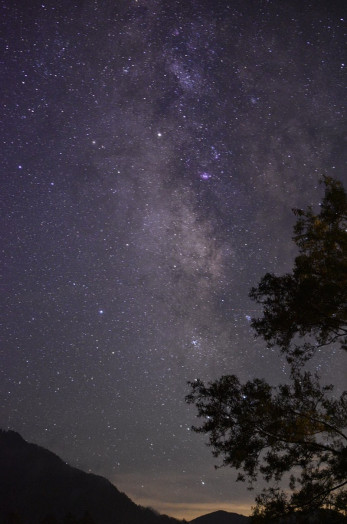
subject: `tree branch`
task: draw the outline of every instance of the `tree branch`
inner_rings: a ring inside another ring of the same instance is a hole
[[[322,492],[315,496],[309,501],[296,506],[295,507],[299,509],[310,505],[312,504],[312,502],[323,497],[336,490],[342,487],[347,484],[347,480],[342,483],[338,485],[328,489]]]
[[[276,439],[287,444],[293,444],[300,445],[304,447],[315,447],[322,450],[329,452],[337,456],[341,455],[341,452],[333,448],[326,446],[315,441],[313,442],[302,440],[294,440],[282,437],[281,435],[271,433],[265,430],[258,426],[255,426],[259,433],[261,433],[270,438]],[[268,447],[270,446],[265,446]]]
[[[345,440],[347,440],[347,436],[342,432],[335,427],[326,422],[321,420],[314,417],[309,416],[304,413],[297,412],[294,410],[288,410],[291,412],[296,415],[301,416],[311,421],[316,422],[325,426],[331,430],[333,432],[339,435]]]

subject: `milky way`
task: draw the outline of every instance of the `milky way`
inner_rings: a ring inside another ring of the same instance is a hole
[[[344,45],[343,2],[249,1],[224,1],[96,0],[28,2],[2,0],[2,23],[2,260],[1,426],[17,430],[27,439],[51,449],[72,464],[105,476],[136,501],[170,514],[188,518],[217,508],[248,513],[252,497],[229,470],[214,470],[214,461],[200,436],[190,432],[196,413],[184,403],[188,381],[198,376],[211,381],[223,373],[237,373],[242,380],[258,376],[277,382],[286,380],[288,370],[283,360],[252,335],[249,319],[258,312],[247,293],[266,271],[281,273],[290,269],[295,252],[291,239],[294,220],[291,208],[318,204],[323,192],[318,179],[323,172],[345,182]],[[319,355],[313,365],[341,387],[343,382],[342,359]]]

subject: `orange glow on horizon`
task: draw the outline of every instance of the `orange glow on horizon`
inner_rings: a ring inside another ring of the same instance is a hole
[[[216,503],[189,503],[161,502],[157,500],[149,499],[143,498],[145,499],[137,499],[136,502],[142,506],[149,507],[160,513],[179,519],[184,519],[189,521],[200,516],[220,510],[230,512],[237,513],[248,517],[251,513],[251,505],[244,503],[234,503],[230,504]]]

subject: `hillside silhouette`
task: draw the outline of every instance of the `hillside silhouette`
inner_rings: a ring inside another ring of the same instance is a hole
[[[84,472],[68,465],[53,453],[39,446],[26,442],[17,432],[0,430],[0,522],[24,524],[41,524],[41,522],[70,522],[87,521],[93,524],[177,524],[181,521],[157,513],[150,509],[137,505],[128,497],[103,477]]]
[[[251,521],[249,518],[241,515],[220,510],[212,513],[207,514],[190,521],[190,524],[246,524]]]

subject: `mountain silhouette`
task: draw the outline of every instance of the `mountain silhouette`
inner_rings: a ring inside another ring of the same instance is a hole
[[[159,515],[153,510],[136,505],[133,501],[103,477],[84,472],[68,465],[53,453],[39,446],[26,442],[17,432],[0,430],[0,522],[21,522],[25,524],[38,524],[46,519],[48,515],[53,517],[59,522],[63,522],[67,515],[73,515],[78,520],[88,513],[90,521],[96,524],[177,524],[181,521],[163,515]],[[12,520],[10,514],[15,514],[18,520]]]
[[[103,477],[88,473],[68,465],[53,453],[37,445],[26,442],[19,434],[13,431],[0,430],[0,524],[183,524],[183,522],[138,505]],[[295,521],[292,516],[287,519],[279,519],[283,522],[306,524],[347,523],[347,517],[332,511],[319,509],[312,515],[297,514]],[[247,524],[252,520],[247,517],[223,511],[217,511],[191,520],[188,524]]]
[[[188,524],[246,524],[251,520],[247,517],[234,513],[223,511],[218,511],[211,513],[207,514],[194,519]]]

